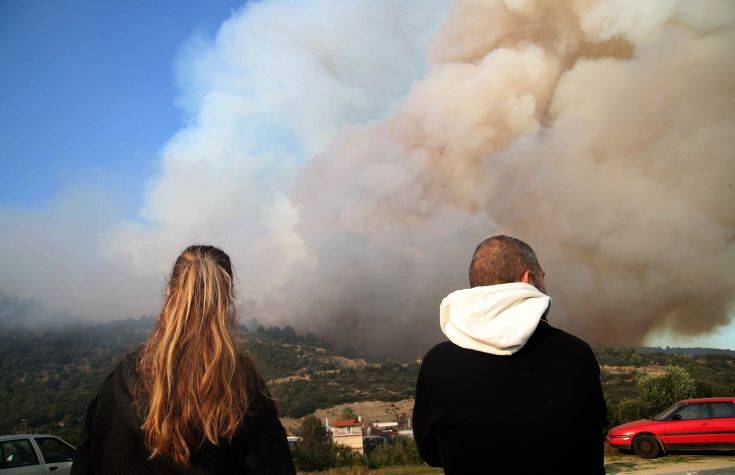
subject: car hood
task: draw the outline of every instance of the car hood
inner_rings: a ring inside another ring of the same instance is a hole
[[[660,421],[655,421],[647,419],[638,420],[630,422],[620,425],[614,427],[607,433],[611,435],[622,434],[629,432],[634,432],[648,427],[657,426],[660,424]]]

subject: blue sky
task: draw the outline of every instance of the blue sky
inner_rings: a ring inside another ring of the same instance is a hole
[[[20,1],[0,1],[0,84],[1,96],[0,141],[3,145],[0,155],[0,204],[26,207],[36,205],[51,198],[66,187],[82,184],[101,186],[123,198],[121,205],[130,213],[134,213],[140,203],[146,178],[153,172],[160,147],[180,128],[183,113],[174,106],[177,90],[174,63],[182,44],[194,35],[212,36],[223,21],[242,4],[242,0],[211,0],[186,3],[187,8],[181,8],[181,2],[171,0],[151,2],[95,1],[56,2],[24,0]]]

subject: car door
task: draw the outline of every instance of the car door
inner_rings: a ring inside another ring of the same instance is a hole
[[[69,475],[75,452],[74,448],[59,439],[55,437],[34,437],[34,440],[43,458],[43,464],[48,473],[55,475]]]
[[[709,408],[707,403],[689,403],[683,405],[671,415],[669,420],[664,424],[662,440],[667,449],[671,450],[682,449],[693,449],[704,448],[716,444],[716,434],[713,434],[709,416]]]
[[[712,416],[711,422],[713,431],[715,431],[717,435],[718,448],[722,448],[735,449],[735,402],[716,402],[710,403],[710,409]]]
[[[40,461],[36,451],[29,438],[22,438],[0,441],[0,475],[46,475],[47,471]]]

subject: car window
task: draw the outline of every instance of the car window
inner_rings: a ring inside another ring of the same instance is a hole
[[[43,456],[45,463],[54,463],[72,461],[75,453],[74,449],[57,439],[48,437],[49,438],[35,438],[37,444]]]
[[[735,403],[722,402],[720,403],[710,403],[713,418],[735,418]]]
[[[689,404],[682,407],[676,411],[675,415],[680,415],[682,420],[700,419],[709,418],[709,414],[707,404]]]
[[[666,409],[660,413],[652,417],[652,419],[657,421],[668,420],[671,415],[680,407],[682,406],[682,402],[678,402]]]
[[[0,445],[0,452],[2,452],[2,464],[0,464],[0,468],[8,468],[32,465],[38,464],[38,460],[30,442],[27,438],[1,442]]]

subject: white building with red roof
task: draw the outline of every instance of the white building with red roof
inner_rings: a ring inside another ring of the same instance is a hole
[[[336,420],[330,425],[328,418],[325,422],[327,429],[331,434],[332,440],[335,444],[341,444],[349,447],[363,454],[363,441],[362,422],[360,416],[356,419],[350,419]]]

